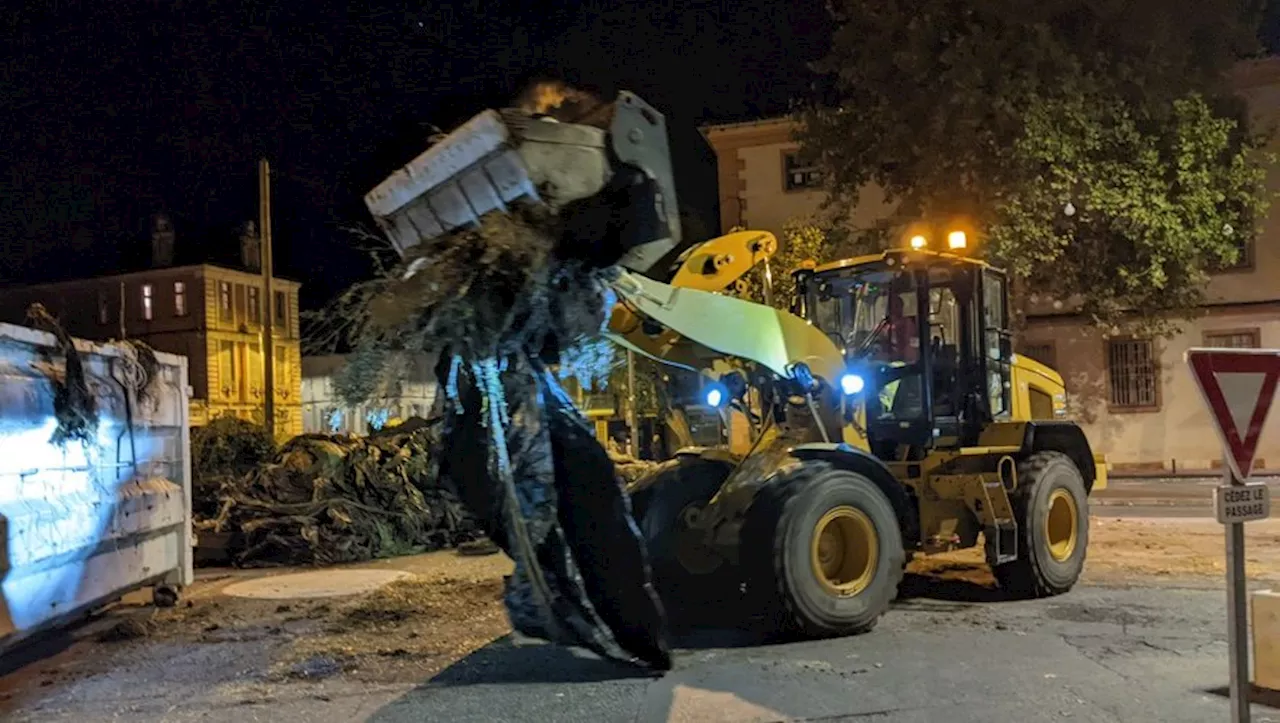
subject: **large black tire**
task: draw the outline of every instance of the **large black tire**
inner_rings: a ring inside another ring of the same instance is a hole
[[[1057,451],[1042,451],[1029,456],[1018,465],[1018,488],[1012,500],[1013,511],[1019,527],[1017,560],[994,566],[993,573],[1000,587],[1011,597],[1022,598],[1050,597],[1069,591],[1078,581],[1083,571],[1087,554],[1089,517],[1088,498],[1082,474],[1070,457]],[[988,542],[988,554],[993,553]]]
[[[723,599],[726,593],[733,592],[736,574],[729,561],[699,543],[699,533],[690,531],[686,516],[701,511],[718,491],[731,472],[731,468],[727,463],[691,457],[669,460],[656,470],[644,489],[643,515],[636,518],[649,553],[655,586],[670,617],[675,621],[688,621],[701,605]]]
[[[741,534],[743,566],[748,568],[748,584],[758,604],[767,612],[772,633],[795,633],[811,638],[856,634],[871,630],[895,599],[904,573],[905,554],[900,523],[892,503],[882,490],[867,477],[820,461],[805,461],[794,464],[760,492],[750,508]]]

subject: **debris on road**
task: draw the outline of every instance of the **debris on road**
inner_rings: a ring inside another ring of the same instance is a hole
[[[302,435],[283,445],[272,462],[262,464],[241,477],[224,481],[219,491],[220,508],[216,517],[200,524],[200,529],[215,532],[231,531],[233,560],[237,565],[316,565],[363,561],[434,550],[478,539],[482,533],[453,492],[443,486],[436,473],[438,434],[435,424],[413,424],[404,432],[391,431],[366,438]]]
[[[112,626],[101,631],[95,638],[100,642],[120,642],[145,638],[152,634],[155,629],[153,620],[136,615],[132,615],[122,619]]]
[[[1226,571],[1221,526],[1213,519],[1178,518],[1123,518],[1098,515],[1092,520],[1085,576],[1085,582],[1108,583],[1135,580],[1178,582],[1197,580],[1218,580]],[[944,581],[961,582],[994,588],[994,581],[980,547],[915,559],[909,570]],[[1280,581],[1280,527],[1253,524],[1248,533],[1246,569],[1250,579]]]

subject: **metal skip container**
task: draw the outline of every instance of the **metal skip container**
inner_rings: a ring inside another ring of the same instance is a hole
[[[129,344],[97,344],[76,340],[75,347],[87,388],[95,403],[98,423],[79,438],[56,443],[52,440],[59,427],[58,390],[69,378],[67,359],[54,335],[14,325],[0,325],[0,652],[41,631],[53,628],[141,587],[156,586],[177,589],[193,581],[188,371],[186,358],[157,352],[154,363],[141,361],[139,352]]]

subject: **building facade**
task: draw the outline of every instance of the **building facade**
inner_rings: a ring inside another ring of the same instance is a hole
[[[230,415],[262,423],[265,403],[263,337],[264,323],[273,323],[276,436],[283,439],[302,433],[301,364],[297,282],[275,278],[271,301],[267,300],[262,276],[208,264],[199,264],[0,290],[0,319],[23,324],[27,308],[37,301],[45,306],[71,335],[92,340],[138,339],[158,350],[188,357],[192,389],[191,424],[198,427],[219,416]]]
[[[306,433],[329,434],[366,435],[385,425],[413,417],[430,418],[435,410],[439,388],[434,372],[436,358],[425,354],[406,365],[406,373],[400,381],[399,393],[393,398],[381,399],[354,406],[348,404],[339,397],[334,387],[334,375],[349,361],[346,355],[307,356],[302,359],[302,405],[303,429]]]
[[[1114,474],[1205,474],[1222,468],[1221,447],[1182,355],[1192,346],[1280,348],[1280,208],[1273,208],[1256,239],[1243,249],[1238,265],[1213,276],[1208,289],[1209,301],[1198,316],[1184,323],[1182,333],[1169,339],[1106,338],[1101,331],[1061,303],[1040,298],[1027,309],[1027,326],[1018,342],[1018,350],[1059,370],[1066,381],[1075,418],[1081,423],[1095,449],[1108,455]],[[722,233],[735,225],[780,233],[788,221],[814,219],[825,196],[820,173],[802,163],[793,139],[794,125],[790,119],[769,119],[760,121],[704,127],[703,134],[717,154]],[[1233,71],[1232,81],[1260,128],[1280,120],[1280,58],[1243,63]],[[855,222],[868,223],[890,212],[876,189],[868,190],[852,213]],[[1272,433],[1260,442],[1256,469],[1280,471],[1280,434]],[[1269,169],[1268,187],[1280,192],[1280,168]]]

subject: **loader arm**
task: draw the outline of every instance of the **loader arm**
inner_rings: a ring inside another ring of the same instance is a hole
[[[611,316],[608,336],[624,346],[663,363],[695,369],[699,358],[695,351],[680,344],[680,337],[719,354],[739,358],[759,364],[784,378],[791,375],[791,365],[802,361],[814,375],[834,385],[843,371],[843,356],[833,341],[815,327],[797,316],[762,304],[693,287],[677,287],[624,271],[614,285],[623,309]],[[663,328],[657,335],[646,334],[643,322],[646,318]]]
[[[708,292],[720,292],[733,287],[738,288],[747,273],[773,256],[777,248],[776,236],[766,231],[741,231],[714,238],[694,245],[680,255],[669,283],[672,287],[693,289]],[[707,366],[708,359],[696,346],[696,340],[691,341],[650,314],[636,313],[625,299],[614,307],[610,321],[610,338],[625,347],[668,365],[695,371]]]

